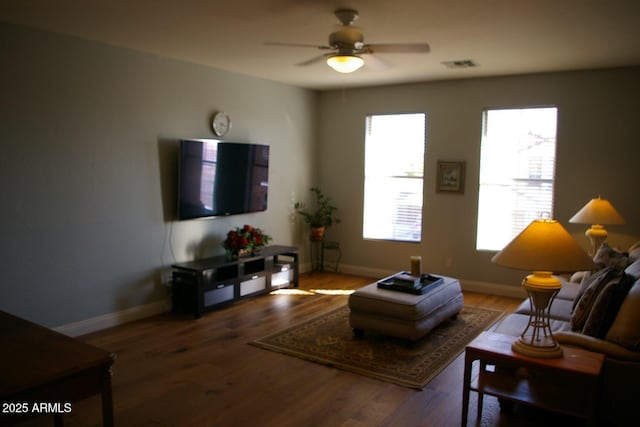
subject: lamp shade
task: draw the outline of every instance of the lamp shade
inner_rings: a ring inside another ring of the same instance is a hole
[[[492,262],[502,266],[522,270],[556,272],[570,272],[595,268],[592,260],[560,223],[555,220],[541,219],[532,222],[506,246],[492,258]]]
[[[357,70],[363,66],[364,62],[362,58],[356,55],[342,55],[338,54],[327,57],[327,64],[333,69],[338,72],[343,73],[349,73],[353,72]]]
[[[569,221],[570,223],[591,224],[599,224],[603,225],[614,224],[623,224],[626,222],[623,218],[608,200],[599,197],[591,200],[574,215]]]

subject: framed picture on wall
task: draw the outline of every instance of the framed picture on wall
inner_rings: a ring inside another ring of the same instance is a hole
[[[436,188],[437,192],[455,193],[464,194],[465,165],[465,161],[439,161],[436,163],[438,164]]]

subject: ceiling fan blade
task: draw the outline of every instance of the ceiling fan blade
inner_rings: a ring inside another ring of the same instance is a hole
[[[325,59],[328,55],[329,54],[323,54],[302,62],[301,62],[295,65],[300,66],[306,66],[311,65],[315,63],[319,62]]]
[[[430,46],[426,43],[409,43],[407,44],[368,44],[364,46],[364,49],[370,53],[426,53],[430,52]]]
[[[264,45],[271,46],[293,47],[303,47],[314,48],[322,50],[329,50],[332,48],[328,46],[307,44],[297,43],[275,42],[265,42]]]
[[[367,67],[377,70],[385,70],[391,68],[393,65],[386,61],[375,55],[371,54],[366,54],[363,58]]]

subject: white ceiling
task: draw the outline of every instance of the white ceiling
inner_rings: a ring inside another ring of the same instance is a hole
[[[640,0],[0,0],[0,20],[77,36],[89,39],[307,88],[324,89],[434,80],[640,65]],[[380,58],[392,66],[385,68],[366,66],[353,74],[345,75],[337,73],[321,62],[305,67],[295,65],[323,52],[311,48],[266,46],[263,42],[270,41],[322,45],[327,43],[329,33],[337,28],[338,21],[332,13],[336,8],[356,8],[361,15],[356,24],[361,28],[368,43],[430,43],[430,54],[379,54]],[[467,59],[475,61],[479,67],[453,70],[442,65],[443,61]]]

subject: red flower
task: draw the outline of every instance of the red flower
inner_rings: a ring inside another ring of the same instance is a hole
[[[271,239],[271,237],[265,234],[261,229],[248,225],[244,225],[243,228],[237,228],[228,232],[225,241],[223,242],[223,246],[228,252],[237,253],[241,250],[246,249],[252,252],[255,250],[267,245]]]

